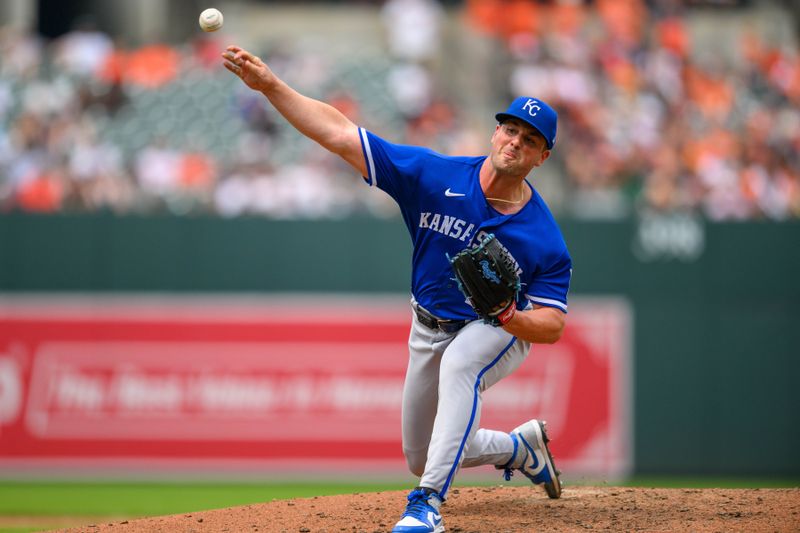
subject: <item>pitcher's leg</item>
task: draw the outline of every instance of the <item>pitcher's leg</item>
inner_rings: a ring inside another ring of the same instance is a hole
[[[504,465],[510,460],[514,452],[514,443],[509,433],[507,432],[483,429],[478,429],[470,441],[461,466],[466,468],[487,465]]]
[[[476,322],[464,328],[450,344],[443,354],[439,375],[439,401],[429,447],[427,461],[420,485],[438,490],[441,497],[445,498],[454,477],[466,455],[479,426],[481,403],[481,393],[488,384],[492,384],[518,367],[520,363],[520,349],[513,347],[518,343],[515,338],[501,329]]]
[[[482,428],[477,430],[468,444],[462,466],[467,467],[486,465],[503,465],[507,463],[514,453],[514,443],[508,431],[500,431]],[[485,373],[482,380],[480,391],[485,391],[505,377],[513,373],[526,359],[530,351],[530,343],[518,340],[507,352],[500,361]]]
[[[413,322],[409,340],[409,360],[403,389],[401,419],[403,451],[410,471],[417,476],[421,476],[424,470],[438,402],[438,386],[441,351],[436,350],[436,333],[418,323],[415,318]]]

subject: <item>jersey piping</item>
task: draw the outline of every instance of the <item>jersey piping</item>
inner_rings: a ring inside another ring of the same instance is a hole
[[[360,137],[363,151],[366,155],[368,171],[368,176],[364,178],[368,185],[372,187],[376,186],[377,179],[375,169],[375,165],[366,130],[363,128],[359,128]]]
[[[552,299],[545,298],[533,296],[526,294],[525,297],[529,300],[533,302],[541,305],[557,307],[565,312],[567,311],[568,307],[567,305],[559,301]]]

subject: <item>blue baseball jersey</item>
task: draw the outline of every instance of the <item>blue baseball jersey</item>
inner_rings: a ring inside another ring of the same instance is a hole
[[[413,242],[412,275],[412,295],[421,306],[443,319],[473,319],[477,317],[458,288],[449,259],[463,249],[480,241],[484,235],[493,233],[516,261],[522,285],[516,306],[523,310],[531,303],[558,308],[567,313],[567,297],[572,267],[568,250],[559,228],[545,202],[531,186],[532,197],[519,212],[509,215],[501,214],[489,205],[480,186],[479,171],[486,157],[460,157],[446,156],[422,147],[393,144],[361,128],[360,135],[368,172],[364,179],[368,185],[382,189],[397,202]]]

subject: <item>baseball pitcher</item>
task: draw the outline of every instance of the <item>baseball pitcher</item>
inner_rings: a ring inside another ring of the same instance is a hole
[[[369,186],[380,188],[398,203],[413,243],[411,304],[414,314],[409,341],[409,360],[402,401],[402,443],[409,470],[419,477],[419,485],[409,493],[406,510],[392,531],[399,533],[445,531],[440,509],[460,468],[490,464],[503,471],[507,480],[517,469],[552,498],[560,498],[561,484],[548,445],[545,423],[533,418],[509,432],[480,427],[482,392],[521,366],[533,343],[555,343],[561,336],[565,323],[572,262],[559,228],[542,198],[525,178],[548,159],[556,141],[557,113],[543,101],[530,97],[516,98],[505,111],[497,114],[488,156],[456,157],[442,155],[425,148],[394,144],[356,125],[330,105],[299,94],[276,76],[259,57],[232,45],[223,54],[224,66],[252,89],[261,92],[282,116],[303,134],[351,164]]]

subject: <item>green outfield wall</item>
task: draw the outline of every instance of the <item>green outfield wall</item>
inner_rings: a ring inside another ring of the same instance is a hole
[[[566,220],[561,223],[575,263],[571,295],[614,295],[627,297],[634,314],[633,367],[635,469],[638,474],[694,474],[753,476],[800,476],[800,235],[800,223],[737,223],[711,224],[695,217],[677,216],[642,216],[630,220],[609,222]],[[312,292],[405,293],[409,285],[410,242],[401,221],[368,218],[337,221],[272,221],[259,218],[202,218],[86,216],[38,216],[7,214],[0,216],[0,293],[131,292]]]

